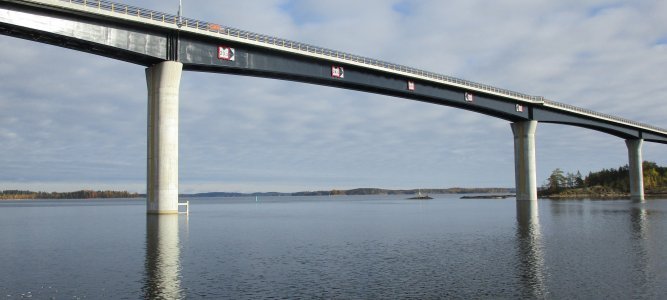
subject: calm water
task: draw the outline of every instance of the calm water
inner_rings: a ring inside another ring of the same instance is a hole
[[[137,299],[148,298],[225,298],[229,299],[296,298],[374,299],[381,298],[537,298],[658,299],[667,296],[667,200],[650,200],[642,205],[628,201],[539,201],[538,207],[518,205],[515,200],[459,200],[457,195],[442,195],[428,201],[406,200],[399,197],[304,197],[252,198],[191,199],[191,216],[146,217],[144,202],[135,200],[41,201],[0,202],[0,297],[10,299],[30,297],[40,299],[113,298]]]

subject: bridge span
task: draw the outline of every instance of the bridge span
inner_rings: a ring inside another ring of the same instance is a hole
[[[626,140],[629,160],[632,199],[644,200],[641,149],[643,141],[667,143],[667,130],[653,126],[521,93],[383,61],[246,31],[209,22],[201,21],[103,0],[0,0],[0,34],[7,35],[91,53],[145,66],[148,90],[147,208],[149,213],[172,213],[177,211],[178,193],[178,118],[179,86],[182,71],[197,71],[243,75],[295,81],[381,94],[473,111],[508,121],[514,134],[516,191],[518,200],[537,200],[535,152],[535,130],[539,122],[578,126],[610,134]]]

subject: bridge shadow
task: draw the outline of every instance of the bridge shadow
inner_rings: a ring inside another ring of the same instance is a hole
[[[179,299],[185,297],[181,284],[181,272],[179,234],[179,215],[147,215],[146,232],[146,241],[145,272],[143,290],[144,298],[149,299]]]
[[[544,259],[542,235],[539,221],[538,204],[536,201],[516,201],[516,210],[517,230],[516,235],[517,245],[518,275],[522,288],[521,292],[522,298],[537,299],[545,298],[547,292],[545,278],[545,263]]]

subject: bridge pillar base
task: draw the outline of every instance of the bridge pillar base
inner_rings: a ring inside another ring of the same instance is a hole
[[[633,201],[643,202],[645,198],[644,195],[643,172],[643,162],[641,148],[642,148],[643,140],[641,139],[634,139],[630,140],[626,140],[626,145],[628,149],[629,165],[630,196]]]
[[[536,166],[535,141],[535,133],[537,125],[537,121],[523,121],[512,123],[511,126],[514,137],[515,176],[516,192],[516,199],[519,201],[537,201]]]
[[[179,123],[179,89],[183,63],[167,61],[152,66],[146,69],[146,76],[148,91],[147,177],[147,214],[178,214],[178,143],[179,137],[178,133]]]

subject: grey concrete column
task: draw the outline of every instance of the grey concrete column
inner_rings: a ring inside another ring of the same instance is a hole
[[[182,63],[171,61],[167,61],[155,65],[146,69],[146,75],[148,90],[148,121],[147,174],[147,214],[173,214],[178,213],[178,166],[179,114],[179,89],[182,70]]]
[[[514,135],[515,176],[516,192],[516,198],[520,201],[524,200],[537,201],[536,165],[535,146],[535,133],[537,125],[537,121],[523,121],[510,124]]]
[[[632,140],[626,140],[626,145],[628,149],[629,165],[629,171],[630,191],[631,199],[635,201],[644,201],[643,167],[643,162],[641,150],[643,142],[643,139],[634,139]]]

